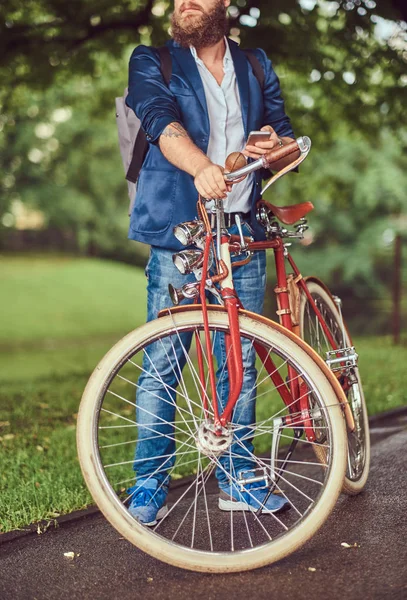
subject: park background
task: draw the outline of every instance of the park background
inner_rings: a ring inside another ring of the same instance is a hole
[[[127,240],[127,190],[117,142],[114,97],[122,94],[127,82],[127,62],[136,44],[161,45],[167,40],[172,2],[162,1],[56,0],[5,0],[0,7],[0,289],[0,532],[18,528],[42,519],[49,523],[59,515],[86,506],[91,501],[81,478],[75,447],[75,423],[81,393],[94,366],[113,343],[145,320],[145,282],[143,270],[149,248]],[[407,125],[405,115],[407,80],[407,17],[400,1],[348,0],[281,0],[265,1],[233,0],[230,8],[231,36],[246,48],[261,46],[266,50],[280,78],[286,104],[296,135],[310,135],[314,146],[299,175],[290,175],[275,185],[267,198],[281,205],[311,200],[315,206],[305,244],[292,252],[305,273],[319,275],[344,300],[344,312],[355,334],[369,412],[374,413],[395,408],[406,403],[407,231]],[[265,307],[272,316],[273,306]]]

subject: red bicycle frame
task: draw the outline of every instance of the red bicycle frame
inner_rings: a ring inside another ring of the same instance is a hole
[[[206,210],[198,202],[198,211],[204,223],[206,231],[202,268],[203,276],[199,286],[199,298],[202,311],[206,351],[209,358],[208,364],[210,392],[215,428],[220,432],[228,423],[240,394],[243,380],[242,350],[239,323],[239,309],[244,309],[233,286],[232,269],[230,253],[242,253],[241,240],[238,236],[230,236],[225,233],[220,236],[220,257],[216,254],[213,233],[209,224]],[[275,291],[278,301],[278,315],[282,326],[292,332],[298,334],[298,328],[293,323],[285,259],[287,259],[294,272],[294,282],[306,295],[333,350],[339,349],[335,341],[307,287],[306,283],[280,237],[258,242],[248,241],[244,249],[250,252],[273,249],[277,279]],[[227,368],[229,380],[229,396],[224,410],[220,413],[217,400],[215,368],[213,361],[206,295],[207,284],[209,280],[220,285],[220,292],[228,315],[229,331],[225,335]],[[288,367],[288,384],[284,381],[274,362],[265,348],[257,343],[254,347],[268,374],[279,393],[291,416],[286,418],[288,427],[294,427],[297,421],[302,423],[307,437],[311,442],[316,438],[309,413],[309,391],[304,381],[298,375],[293,367]],[[208,396],[205,386],[205,368],[201,340],[197,341],[198,365],[201,383],[202,402],[206,415],[208,415]],[[216,263],[216,276],[209,276],[209,263],[211,251]],[[353,429],[353,418],[348,406],[344,405],[346,419],[349,428]]]

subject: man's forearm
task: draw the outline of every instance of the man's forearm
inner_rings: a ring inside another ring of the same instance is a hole
[[[195,145],[182,125],[177,122],[173,122],[164,129],[159,139],[159,145],[162,152],[166,159],[178,168],[185,171],[194,177],[194,183],[197,190],[202,197],[207,199],[222,198],[226,198],[226,193],[229,188],[225,182],[224,177],[224,171],[223,167],[216,165]]]
[[[211,163],[210,159],[195,145],[184,128],[180,123],[174,122],[167,126],[164,130],[159,139],[159,145],[162,152],[166,159],[178,168],[183,170],[195,177],[198,172],[207,165]]]

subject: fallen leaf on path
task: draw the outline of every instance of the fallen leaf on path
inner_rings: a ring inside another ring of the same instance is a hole
[[[361,545],[356,542],[352,544],[348,544],[347,542],[343,542],[342,541],[341,546],[348,549],[351,548],[356,548],[361,547],[359,546]]]
[[[315,572],[316,570],[316,568],[312,567],[308,567],[308,571]]]
[[[73,560],[75,557],[75,553],[73,552],[65,552],[64,555],[64,557],[69,558],[67,559]]]
[[[44,533],[48,530],[51,525],[51,523],[54,523],[54,527],[57,527],[58,524],[57,523],[55,520],[51,520],[44,524],[38,523],[37,528],[37,534],[40,535]]]
[[[147,583],[148,581],[149,583],[153,581],[153,578],[152,577],[148,577],[147,579]]]

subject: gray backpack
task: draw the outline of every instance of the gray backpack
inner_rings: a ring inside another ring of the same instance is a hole
[[[148,143],[144,131],[141,127],[140,121],[132,109],[126,105],[126,100],[128,93],[128,88],[126,88],[123,96],[115,98],[116,110],[116,119],[118,131],[119,143],[120,151],[128,187],[128,191],[130,202],[129,211],[130,216],[135,200],[137,181],[144,159],[148,150]],[[167,86],[169,85],[172,73],[172,68],[171,55],[167,46],[158,48],[160,60],[160,66],[162,74]]]
[[[134,204],[136,195],[137,180],[148,150],[148,144],[144,130],[141,127],[140,121],[132,109],[126,105],[126,100],[128,93],[128,88],[126,88],[123,96],[115,98],[116,108],[116,117],[118,132],[120,151],[121,155],[128,187],[128,192],[130,201],[129,210],[130,217]],[[169,86],[172,74],[172,64],[171,55],[168,47],[164,46],[157,49],[159,54],[160,62],[160,68],[166,85]],[[260,63],[254,54],[249,50],[244,51],[262,90],[264,89],[265,74]]]

